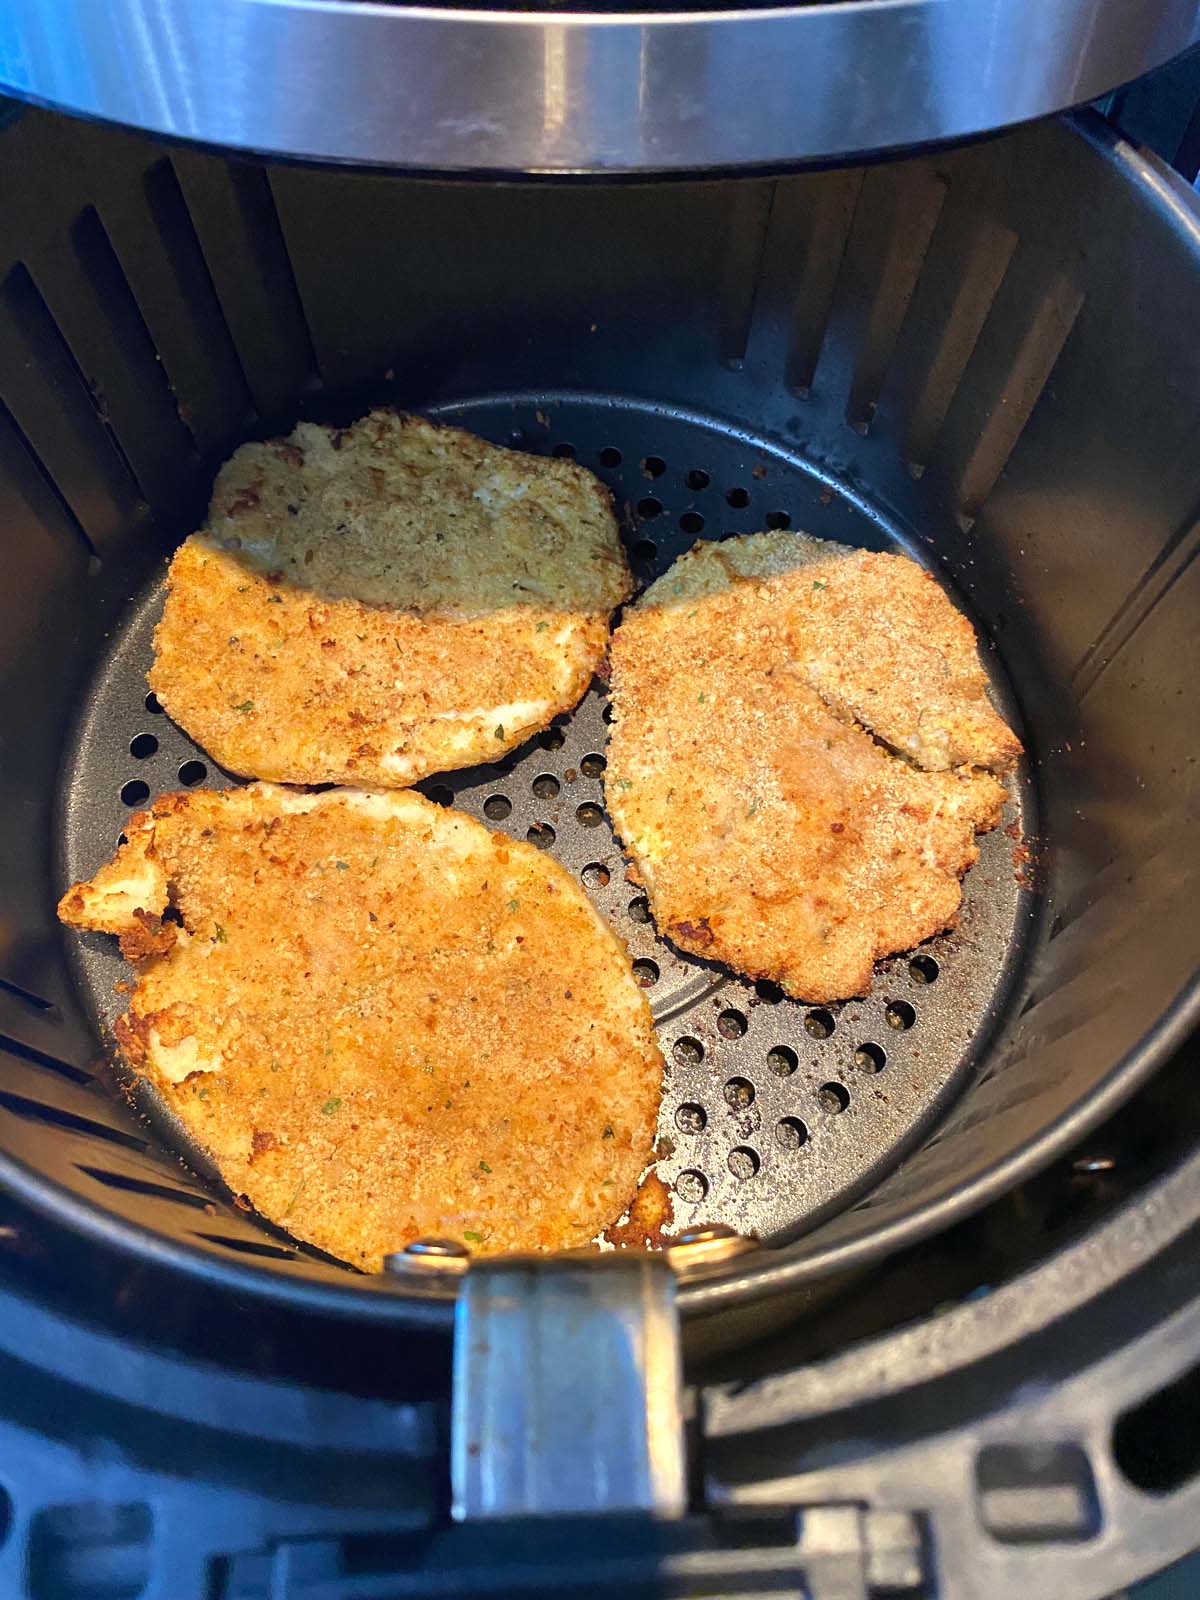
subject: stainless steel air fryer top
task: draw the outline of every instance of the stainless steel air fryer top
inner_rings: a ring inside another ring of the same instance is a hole
[[[582,0],[568,10],[551,0],[501,6],[478,0],[438,6],[355,0],[116,0],[100,8],[87,0],[9,0],[0,11],[0,85],[20,97],[177,138],[276,155],[424,170],[545,173],[658,171],[772,166],[965,137],[1082,103],[1159,65],[1200,38],[1199,0],[854,0],[808,5],[677,3]]]

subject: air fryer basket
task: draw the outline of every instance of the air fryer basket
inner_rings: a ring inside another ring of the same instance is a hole
[[[1020,727],[1030,758],[1005,832],[986,840],[959,930],[883,967],[868,1001],[814,1011],[675,955],[656,940],[602,814],[603,691],[508,762],[422,786],[560,854],[622,930],[651,989],[672,1073],[664,1119],[681,1221],[727,1220],[765,1245],[684,1283],[683,1309],[699,1312],[865,1262],[983,1203],[1110,1111],[1188,1027],[1195,1005],[1196,636],[1200,326],[1194,313],[1200,229],[1185,190],[1092,122],[1044,124],[964,149],[879,166],[766,180],[571,187],[442,183],[231,162],[29,113],[0,137],[7,228],[0,298],[0,472],[6,564],[0,763],[5,808],[0,933],[0,1178],[79,1228],[247,1290],[371,1315],[445,1320],[452,1292],[440,1281],[398,1286],[350,1273],[259,1222],[181,1160],[169,1128],[125,1106],[98,1059],[119,966],[103,940],[64,937],[52,914],[62,884],[107,857],[130,807],[163,788],[226,779],[146,700],[143,676],[165,555],[199,520],[215,463],[244,437],[289,428],[298,415],[346,419],[378,400],[420,407],[526,449],[571,451],[617,490],[636,571],[648,578],[696,537],[784,525],[855,543],[900,544],[928,563],[980,625],[999,698]]]

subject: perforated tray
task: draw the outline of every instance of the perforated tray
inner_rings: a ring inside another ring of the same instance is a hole
[[[981,840],[981,859],[967,876],[960,925],[911,954],[880,963],[869,998],[817,1009],[788,1000],[770,983],[750,984],[716,965],[678,953],[657,936],[642,891],[626,879],[624,860],[603,807],[606,697],[595,684],[579,707],[500,762],[443,775],[419,785],[424,793],[550,850],[581,882],[631,950],[635,972],[648,989],[669,1071],[660,1122],[663,1178],[676,1192],[676,1226],[719,1220],[743,1233],[781,1240],[846,1204],[886,1171],[967,1082],[998,1014],[1019,954],[1019,898],[1010,839],[1001,829]],[[637,579],[649,582],[698,538],[787,526],[870,548],[905,547],[900,532],[803,461],[712,419],[603,396],[501,396],[442,408],[434,413],[503,444],[573,456],[613,487]],[[162,597],[162,577],[131,603],[125,624],[97,673],[85,717],[65,770],[66,865],[74,878],[87,876],[111,853],[129,810],[174,787],[234,782],[158,710],[144,683]],[[110,941],[85,940],[79,956],[82,981],[103,1032],[122,1006],[112,987],[125,971]],[[997,703],[1015,720],[995,655],[984,646]],[[1029,795],[1016,782],[1004,821],[1021,823]],[[182,1152],[203,1171],[197,1152]]]

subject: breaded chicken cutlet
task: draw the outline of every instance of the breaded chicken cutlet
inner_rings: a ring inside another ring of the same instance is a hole
[[[610,615],[632,588],[608,492],[595,477],[571,461],[522,454],[414,416],[378,409],[344,430],[300,424],[288,438],[242,446],[218,475],[205,527],[184,542],[172,560],[148,683],[167,712],[223,766],[241,775],[295,783],[345,782],[371,787],[404,787],[436,772],[499,758],[580,700],[606,650]]]
[[[258,784],[238,789],[168,794],[131,819],[115,859],[64,895],[58,913],[70,926],[116,934],[137,972],[137,985],[115,1031],[125,1058],[150,1080],[230,1185],[269,1220],[346,1262],[375,1271],[386,1254],[423,1235],[463,1238],[478,1252],[582,1247],[627,1211],[651,1162],[664,1071],[648,1006],[625,951],[568,872],[542,852],[407,792],[326,791],[314,795]]]
[[[697,545],[647,590],[614,634],[611,650],[614,719],[604,783],[610,815],[646,887],[659,930],[683,949],[780,984],[790,995],[811,1002],[832,1002],[868,992],[876,959],[911,947],[954,923],[961,900],[961,876],[978,857],[975,834],[997,826],[1006,794],[999,779],[1021,755],[1019,741],[991,706],[973,630],[929,574],[908,558],[858,550],[780,531]]]

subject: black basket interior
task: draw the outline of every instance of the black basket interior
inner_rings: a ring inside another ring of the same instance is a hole
[[[977,618],[1031,757],[1020,804],[1033,858],[1014,863],[1012,838],[994,835],[972,881],[963,931],[918,963],[893,962],[864,1006],[823,1019],[745,986],[712,990],[686,965],[657,972],[660,1017],[677,1074],[669,1116],[700,1103],[708,1122],[747,1111],[724,1093],[738,1079],[752,1087],[760,1121],[711,1133],[704,1160],[682,1142],[669,1177],[697,1174],[733,1218],[750,1181],[789,1203],[750,1210],[773,1247],[737,1265],[745,1281],[859,1259],[977,1204],[1111,1109],[1187,1025],[1198,942],[1195,892],[1197,521],[1200,493],[1196,221],[1167,179],[1090,126],[1053,123],[928,158],[777,179],[572,186],[456,184],[232,162],[30,112],[0,135],[6,214],[0,277],[0,527],[7,567],[0,655],[0,781],[7,820],[0,852],[0,1178],[79,1225],[214,1271],[239,1262],[262,1287],[374,1288],[247,1216],[116,1092],[98,1059],[112,955],[62,935],[52,911],[69,872],[90,871],[112,847],[127,805],[193,777],[203,756],[145,705],[139,678],[162,558],[200,520],[215,464],[244,438],[394,400],[536,449],[570,449],[618,489],[635,566],[648,577],[695,537],[783,524],[854,542],[900,542],[922,556]],[[581,812],[601,801],[582,757],[602,751],[601,701],[592,697],[557,746],[536,743],[502,771],[453,775],[437,786],[480,815],[499,796],[510,829],[556,828],[566,857],[650,963],[652,937]],[[780,1128],[791,1119],[810,1135],[798,1157]],[[593,787],[563,796],[568,769]]]

